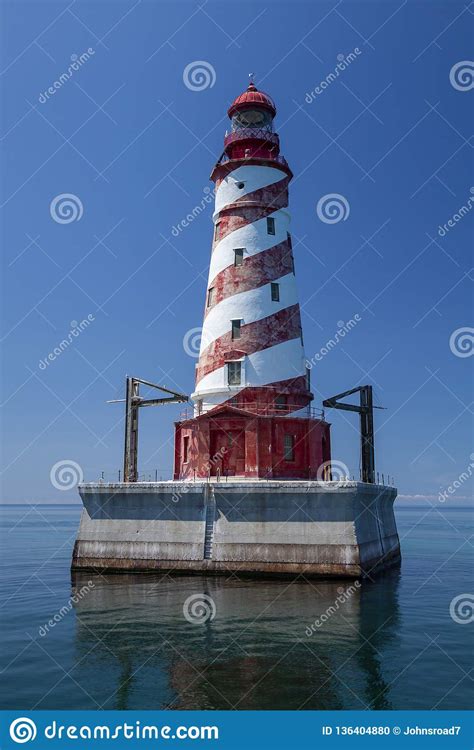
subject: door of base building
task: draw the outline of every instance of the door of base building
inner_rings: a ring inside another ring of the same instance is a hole
[[[210,452],[210,472],[212,476],[236,476],[245,474],[245,430],[233,430],[216,429],[211,431]]]

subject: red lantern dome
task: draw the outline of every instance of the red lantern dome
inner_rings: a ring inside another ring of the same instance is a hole
[[[238,111],[244,109],[255,106],[266,109],[274,117],[276,113],[276,107],[271,97],[267,94],[257,89],[253,82],[250,82],[248,88],[234,100],[228,111],[228,116],[231,117]]]

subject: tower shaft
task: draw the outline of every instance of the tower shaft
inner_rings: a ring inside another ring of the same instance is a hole
[[[321,419],[313,418],[308,370],[306,366],[291,236],[288,189],[293,174],[280,153],[279,137],[272,128],[276,109],[272,99],[252,85],[234,101],[228,112],[233,128],[225,137],[223,155],[210,176],[215,183],[214,232],[206,295],[200,352],[196,370],[194,418],[177,424],[175,456],[175,478],[217,474],[245,476],[310,478],[315,476],[318,466],[329,458],[329,426]]]

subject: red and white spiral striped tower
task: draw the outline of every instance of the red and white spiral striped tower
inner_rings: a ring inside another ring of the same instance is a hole
[[[272,99],[251,82],[245,92],[235,99],[228,111],[233,127],[225,136],[224,152],[210,175],[215,184],[214,234],[195,391],[192,396],[195,406],[194,418],[177,423],[175,454],[175,478],[189,478],[223,474],[227,476],[278,478],[314,478],[320,465],[329,459],[329,425],[315,415],[311,407],[312,395],[305,360],[288,210],[288,186],[293,174],[280,154],[279,138],[272,128],[277,109]]]

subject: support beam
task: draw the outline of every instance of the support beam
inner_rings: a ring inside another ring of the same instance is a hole
[[[126,406],[125,429],[124,464],[123,476],[124,482],[136,482],[138,478],[138,402],[139,384],[133,377],[126,377]]]
[[[375,483],[375,450],[374,446],[373,399],[372,386],[367,385],[354,388],[327,399],[323,401],[323,407],[349,411],[354,411],[360,413],[361,457],[361,477],[363,482],[370,483]],[[340,403],[340,399],[358,392],[360,393],[360,404],[356,405]]]
[[[109,403],[125,402],[125,428],[123,482],[138,482],[138,420],[140,407],[160,405],[167,403],[183,403],[189,400],[188,396],[142,379],[126,376],[126,399],[116,399]],[[165,398],[147,399],[140,397],[139,391],[140,383],[171,395]]]
[[[362,482],[375,483],[375,460],[374,439],[373,416],[373,395],[371,386],[365,386],[360,390],[361,411],[360,416],[361,438],[361,454],[362,476]]]

